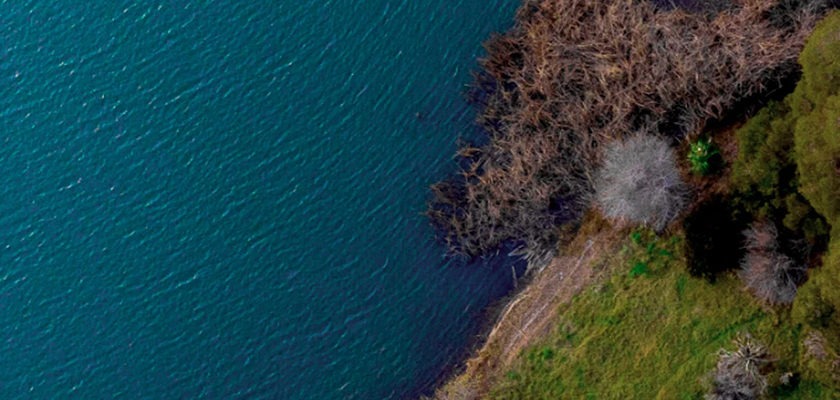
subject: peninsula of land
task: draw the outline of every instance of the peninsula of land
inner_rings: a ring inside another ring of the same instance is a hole
[[[459,173],[434,185],[427,215],[454,256],[476,257],[514,241],[530,264],[525,283],[498,315],[482,346],[434,396],[439,399],[638,398],[764,398],[831,399],[840,394],[840,231],[840,158],[840,12],[831,0],[748,0],[677,4],[639,0],[528,0],[518,9],[512,30],[489,39],[471,97],[480,109],[477,121],[489,137],[481,144],[465,144],[459,151]]]

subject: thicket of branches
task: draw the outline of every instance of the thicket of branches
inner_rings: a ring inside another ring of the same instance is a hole
[[[477,76],[475,98],[481,108],[478,123],[489,133],[489,143],[481,146],[465,145],[459,152],[463,169],[457,176],[434,185],[428,215],[454,254],[476,255],[498,246],[502,241],[513,238],[524,240],[531,248],[552,248],[557,224],[575,218],[587,204],[582,199],[592,190],[592,174],[600,159],[603,144],[644,129],[678,137],[698,131],[711,120],[720,119],[740,101],[778,87],[780,78],[796,71],[796,58],[822,7],[825,0],[735,0],[732,8],[713,15],[660,10],[646,0],[529,0],[517,11],[515,28],[486,42],[487,57],[480,62],[484,72]]]
[[[739,275],[746,287],[750,290],[759,298],[771,304],[792,304],[797,292],[797,285],[804,279],[805,269],[800,266],[790,257],[782,252],[776,227],[770,222],[757,222],[744,232],[746,253],[741,265]]]
[[[623,141],[617,141],[609,144],[606,149],[603,163],[596,173],[594,181],[594,194],[597,205],[607,217],[644,225],[660,231],[681,212],[687,201],[687,189],[679,173],[673,150],[665,140],[651,135],[640,134]]]
[[[735,339],[736,351],[721,350],[713,377],[712,388],[705,398],[709,400],[751,400],[760,398],[767,388],[767,380],[762,370],[771,362],[767,348],[753,339],[748,335],[742,335]]]

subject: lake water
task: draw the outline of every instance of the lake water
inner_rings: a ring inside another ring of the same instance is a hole
[[[0,315],[0,399],[184,398],[191,399],[380,399],[412,397],[429,388],[447,364],[459,358],[476,333],[485,307],[511,289],[511,267],[501,260],[468,266],[445,260],[422,213],[430,184],[456,170],[452,158],[459,133],[469,132],[475,111],[465,104],[462,93],[488,34],[508,28],[520,0],[212,1],[15,1],[0,1]]]

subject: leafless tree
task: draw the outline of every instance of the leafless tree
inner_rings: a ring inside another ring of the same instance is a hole
[[[811,331],[802,342],[806,350],[806,354],[820,361],[825,360],[828,356],[827,345],[827,341],[823,335],[818,331]]]
[[[656,230],[660,231],[681,212],[687,202],[687,188],[680,176],[672,149],[666,141],[652,135],[639,134],[626,140],[609,144],[606,149],[603,164],[595,174],[594,187],[595,201],[606,217],[649,226]]]
[[[771,304],[792,304],[797,292],[797,283],[804,274],[804,268],[798,266],[796,262],[780,250],[778,231],[774,224],[770,222],[757,222],[744,232],[746,253],[741,263],[741,268],[739,275],[746,287],[750,290],[759,298]]]
[[[724,349],[720,350],[717,366],[713,374],[713,381],[711,390],[706,396],[706,400],[751,400],[759,398],[767,389],[767,380],[761,370],[770,363],[769,352],[763,345],[755,341],[748,335],[740,335],[735,341],[736,351],[729,351]]]

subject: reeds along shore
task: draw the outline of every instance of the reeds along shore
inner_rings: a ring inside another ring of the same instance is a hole
[[[784,79],[798,73],[796,59],[814,25],[828,5],[828,0],[741,0],[714,14],[661,9],[646,0],[528,0],[518,9],[515,25],[509,32],[489,39],[474,88],[480,111],[476,122],[489,134],[489,142],[483,146],[464,145],[458,152],[463,169],[456,175],[434,185],[428,215],[453,254],[472,256],[488,251],[508,239],[522,240],[533,255],[550,252],[556,244],[559,224],[575,220],[589,203],[594,169],[599,164],[605,143],[637,133],[652,133],[678,140],[701,132],[710,122],[721,119],[745,101],[778,88]]]

